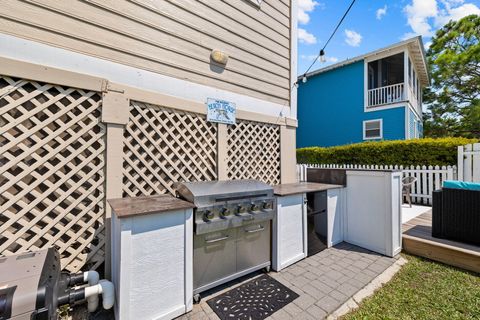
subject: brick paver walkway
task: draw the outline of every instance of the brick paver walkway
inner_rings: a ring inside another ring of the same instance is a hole
[[[395,263],[396,259],[383,256],[347,243],[342,243],[334,247],[327,249],[313,256],[307,258],[279,272],[272,272],[268,274],[300,295],[297,299],[272,315],[269,319],[277,320],[290,319],[298,320],[303,319],[322,319],[335,310],[389,267]],[[192,311],[177,319],[219,319],[206,302],[210,298],[231,289],[231,287],[202,298],[201,302],[193,307]]]

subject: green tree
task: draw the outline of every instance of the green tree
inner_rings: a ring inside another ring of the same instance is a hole
[[[439,30],[432,39],[432,44],[427,52],[427,56],[432,78],[432,86],[424,91],[424,101],[427,105],[428,110],[425,116],[424,130],[426,136],[434,137],[451,136],[480,137],[480,15],[471,15],[456,21],[451,21]]]

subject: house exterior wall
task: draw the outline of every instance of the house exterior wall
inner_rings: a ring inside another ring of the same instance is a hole
[[[259,7],[253,5],[253,1],[228,0],[224,1],[195,0],[181,1],[130,0],[72,0],[58,1],[54,0],[28,1],[5,0],[0,8],[0,33],[8,34],[129,66],[257,98],[282,105],[289,105],[291,70],[291,1],[263,1]],[[224,69],[212,63],[210,57],[211,49],[220,49],[231,57]]]
[[[110,208],[104,200],[130,195],[134,196],[172,192],[172,182],[217,179],[221,180],[246,178],[259,179],[272,184],[295,182],[296,88],[292,86],[296,72],[296,1],[263,1],[260,7],[249,4],[256,1],[198,1],[98,0],[72,1],[3,1],[0,10],[0,89],[7,93],[1,97],[7,111],[0,115],[1,146],[0,162],[4,164],[0,178],[2,205],[0,233],[0,256],[53,245],[60,247],[63,268],[76,273],[88,263],[94,269],[104,262],[107,279],[110,267]],[[206,122],[206,98],[222,99],[236,104],[236,126]],[[210,50],[214,48],[223,50],[231,56],[224,71],[209,63]],[[26,192],[40,184],[33,202]],[[90,188],[80,185],[96,174]],[[85,198],[95,204],[99,210],[92,210]],[[84,166],[94,166],[96,170],[82,171]],[[34,165],[22,159],[38,159]],[[31,235],[23,230],[31,230],[35,237],[25,240]],[[232,152],[234,147],[243,148],[241,152]],[[243,164],[250,170],[237,170]],[[84,142],[89,136],[92,141],[91,145]],[[28,213],[29,219],[17,218]],[[60,183],[69,185],[66,192]],[[65,143],[56,143],[61,136]],[[35,181],[26,187],[28,179]]]
[[[313,76],[305,83],[300,82],[298,90],[298,114],[297,147],[322,146],[331,146],[363,142],[363,120],[383,119],[383,140],[405,139],[405,107],[401,106],[377,111],[364,112],[364,62],[360,61]]]

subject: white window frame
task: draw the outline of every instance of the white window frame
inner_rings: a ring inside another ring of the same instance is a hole
[[[381,118],[379,119],[375,119],[367,120],[363,121],[363,140],[372,140],[383,139],[383,119]],[[379,122],[380,126],[380,135],[375,137],[366,137],[366,125],[367,123],[371,123],[374,122]]]

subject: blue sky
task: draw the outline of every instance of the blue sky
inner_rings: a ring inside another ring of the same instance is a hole
[[[368,0],[357,0],[347,17],[325,50],[327,59],[326,63],[317,62],[311,70],[319,69],[333,63],[357,56],[389,45],[416,35],[422,35],[427,47],[431,37],[435,31],[451,19],[457,20],[466,15],[474,13],[480,14],[480,0],[400,0],[396,1]],[[298,59],[298,74],[304,73],[328,38],[339,20],[352,0],[298,0],[299,4],[298,25],[299,30]]]

